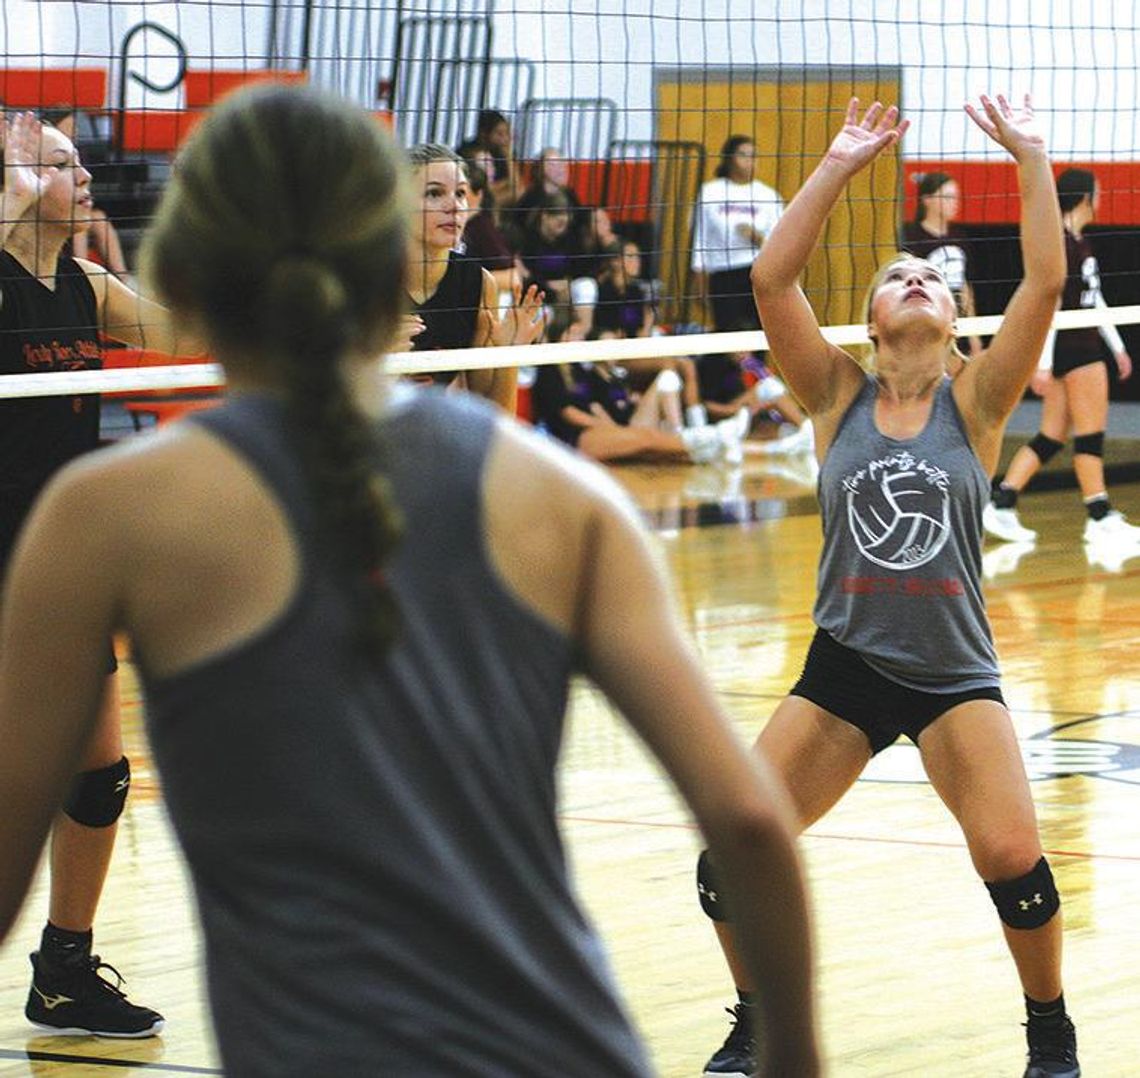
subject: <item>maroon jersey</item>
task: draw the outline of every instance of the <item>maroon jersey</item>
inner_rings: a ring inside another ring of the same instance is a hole
[[[1060,309],[1066,310],[1096,307],[1100,291],[1099,265],[1087,238],[1075,236],[1066,229],[1064,234],[1066,254],[1066,277]],[[1054,373],[1063,373],[1068,370],[1107,358],[1107,351],[1099,332],[1094,326],[1085,328],[1057,331],[1053,357]]]

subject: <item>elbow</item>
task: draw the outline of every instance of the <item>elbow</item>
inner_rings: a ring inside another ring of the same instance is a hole
[[[709,831],[710,848],[727,856],[766,857],[779,847],[790,847],[794,841],[794,835],[789,821],[776,804],[765,798],[757,797],[734,807],[723,821]]]
[[[1052,296],[1058,305],[1061,301],[1066,281],[1066,268],[1063,264],[1058,267],[1054,267],[1050,273],[1046,274],[1041,286],[1042,290]]]
[[[750,273],[750,280],[754,295],[759,298],[765,296],[770,295],[779,290],[781,283],[777,281],[762,252],[754,261]]]

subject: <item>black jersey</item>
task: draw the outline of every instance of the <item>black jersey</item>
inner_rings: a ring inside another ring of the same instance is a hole
[[[412,342],[412,351],[425,351],[439,349],[457,349],[471,347],[475,339],[478,315],[482,300],[483,272],[480,262],[460,255],[453,251],[449,256],[448,268],[435,291],[423,304],[414,305],[412,310],[424,320],[425,328]],[[458,376],[456,371],[438,371],[431,374],[432,381],[442,384],[449,384]]]
[[[1067,310],[1096,307],[1100,292],[1099,266],[1087,238],[1075,236],[1067,228],[1064,233],[1066,256],[1066,277],[1060,309]],[[1101,336],[1095,326],[1077,329],[1057,331],[1053,357],[1054,373],[1062,373],[1075,367],[1104,360],[1108,356]]]
[[[911,221],[904,224],[900,241],[901,250],[926,260],[941,272],[955,298],[959,314],[965,314],[964,293],[970,278],[969,245],[966,237],[952,228],[946,235],[936,236],[926,231],[918,222]]]
[[[95,292],[85,272],[71,257],[61,256],[57,262],[54,290],[31,274],[8,252],[0,250],[0,374],[18,374],[101,369],[102,359]],[[99,395],[51,396],[0,400],[0,494],[13,498],[38,491],[55,471],[77,456],[97,446],[99,435]]]

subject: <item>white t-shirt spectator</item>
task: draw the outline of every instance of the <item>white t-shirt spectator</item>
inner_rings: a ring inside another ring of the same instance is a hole
[[[692,270],[702,273],[715,273],[750,266],[760,249],[741,226],[767,237],[783,210],[783,201],[775,190],[758,181],[743,184],[731,182],[728,178],[714,178],[701,186],[695,210],[696,214],[692,258]]]

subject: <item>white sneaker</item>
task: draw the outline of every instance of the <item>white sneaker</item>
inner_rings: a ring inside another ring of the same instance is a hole
[[[695,463],[700,464],[709,463],[718,459],[723,454],[724,448],[718,431],[719,423],[715,426],[693,427],[684,428],[679,434],[691,460]]]
[[[1038,533],[1022,526],[1018,518],[1016,509],[999,509],[992,502],[988,502],[983,511],[983,530],[993,537],[1007,542],[1035,542]]]
[[[1087,519],[1084,529],[1084,542],[1097,544],[1105,542],[1120,544],[1134,543],[1140,540],[1140,527],[1128,523],[1123,514],[1116,510],[1112,510],[1101,520]]]
[[[1129,543],[1117,544],[1109,542],[1087,543],[1084,548],[1087,561],[1090,568],[1098,568],[1116,574],[1121,573],[1129,560],[1140,556],[1140,544]]]
[[[1001,574],[1015,571],[1022,557],[1029,552],[1035,550],[1035,542],[1011,542],[987,550],[982,557],[983,574],[988,581]]]
[[[799,428],[793,428],[792,433],[761,443],[758,448],[760,453],[767,456],[787,456],[814,451],[814,434],[812,425],[810,420],[806,420]]]
[[[730,418],[718,422],[715,427],[722,449],[721,457],[727,464],[740,464],[743,459],[743,452],[742,443],[750,428],[751,422],[751,415],[747,408],[743,408]]]

